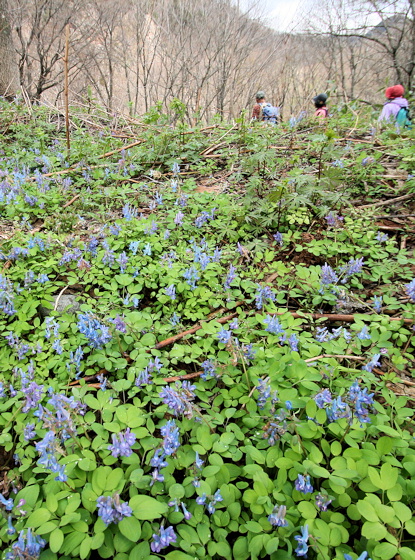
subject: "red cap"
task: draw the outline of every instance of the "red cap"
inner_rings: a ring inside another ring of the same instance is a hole
[[[404,89],[402,85],[396,85],[390,87],[386,89],[385,94],[386,98],[389,99],[394,99],[399,97],[403,97],[404,93]]]

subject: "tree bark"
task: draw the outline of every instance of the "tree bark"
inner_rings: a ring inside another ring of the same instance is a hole
[[[10,17],[7,0],[0,0],[0,95],[1,95],[9,99],[13,98],[19,90],[19,71],[12,40],[10,21]]]

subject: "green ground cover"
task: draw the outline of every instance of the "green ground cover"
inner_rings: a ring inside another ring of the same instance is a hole
[[[115,130],[99,115],[72,115],[71,150],[67,151],[60,118],[37,107],[29,114],[24,106],[3,104],[1,108],[0,259],[0,533],[6,558],[113,558],[120,560],[259,559],[284,560],[306,556],[321,560],[415,558],[415,445],[413,432],[415,271],[413,206],[415,164],[414,131],[372,133],[367,109],[342,107],[327,125],[304,120],[275,128],[250,125],[243,119],[231,126],[218,122],[206,127],[171,124],[154,110],[139,121],[119,120]],[[71,307],[59,309],[69,294]]]

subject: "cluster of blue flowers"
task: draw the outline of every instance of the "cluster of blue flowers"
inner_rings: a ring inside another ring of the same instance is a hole
[[[337,228],[341,227],[342,223],[344,219],[342,216],[337,215],[337,213],[332,211],[325,217],[328,226],[331,227]]]
[[[317,327],[316,331],[316,335],[315,337],[318,342],[324,342],[339,339],[342,335],[347,342],[351,342],[352,336],[348,330],[342,327],[338,327],[331,332],[325,327]]]
[[[257,292],[255,296],[256,306],[257,309],[260,310],[263,308],[264,304],[268,301],[275,301],[276,296],[275,294],[269,286],[266,286],[262,288],[260,285],[257,285]]]
[[[17,541],[13,543],[12,550],[6,553],[5,558],[7,560],[19,560],[26,559],[35,560],[39,557],[42,550],[46,545],[46,541],[37,535],[33,535],[31,528],[21,531]]]
[[[112,336],[107,326],[102,323],[90,313],[78,314],[78,321],[77,325],[80,332],[85,335],[89,343],[92,348],[101,348],[111,340]]]
[[[16,310],[14,306],[15,294],[12,284],[9,279],[5,277],[0,274],[0,311],[7,315],[11,316],[15,314]]]
[[[312,493],[314,489],[311,483],[309,474],[304,477],[304,476],[300,474],[299,474],[295,482],[295,489],[298,491],[304,493],[302,494]]]
[[[121,521],[124,517],[129,517],[132,515],[132,511],[130,507],[127,503],[121,503],[118,493],[110,497],[102,496],[98,497],[97,501],[98,513],[105,525],[107,526],[111,523],[117,523]]]
[[[207,497],[206,493],[204,493],[196,498],[196,503],[199,505],[205,505],[209,514],[211,514],[215,513],[217,503],[223,501],[223,498],[220,492],[220,490],[217,490],[214,495],[210,497],[209,502],[210,503],[206,503]]]
[[[301,535],[298,535],[294,537],[296,541],[297,539],[298,545],[296,549],[295,548],[295,552],[300,558],[301,556],[306,557],[307,555],[309,546],[308,545],[309,534],[308,531],[308,525],[304,525],[306,526],[301,527]]]
[[[67,476],[65,473],[65,467],[59,464],[56,455],[57,453],[61,453],[60,447],[60,443],[56,438],[54,431],[48,431],[42,440],[34,445],[41,456],[38,461],[38,465],[50,470],[54,473],[57,473],[55,480],[63,482],[67,481]]]
[[[368,407],[372,406],[374,393],[368,394],[367,388],[361,389],[356,380],[349,390],[346,396],[346,402],[338,395],[335,399],[329,390],[325,389],[316,395],[314,399],[318,407],[326,410],[327,416],[329,422],[334,422],[342,418],[346,418],[350,423],[354,415],[361,424],[370,422]]]
[[[166,457],[174,454],[180,446],[179,437],[179,429],[176,425],[174,420],[170,420],[160,430],[163,437],[163,440],[161,448],[157,449],[153,457],[150,462],[151,466],[155,467],[152,476],[152,480],[150,484],[151,486],[157,481],[161,482],[164,480],[164,476],[158,471],[168,465]]]
[[[269,521],[271,525],[279,527],[284,527],[288,526],[288,522],[285,518],[286,514],[286,506],[282,505],[280,506],[276,505],[273,509],[271,514],[268,517],[268,521]]]
[[[410,300],[411,302],[415,303],[415,279],[413,279],[410,283],[406,284],[405,285],[405,292]],[[0,278],[0,289],[1,287],[1,276]]]
[[[183,415],[189,418],[193,417],[193,412],[194,408],[192,402],[195,397],[195,392],[196,386],[187,381],[183,381],[181,387],[179,382],[176,382],[176,390],[168,386],[164,387],[160,393],[160,397],[163,401],[176,416]]]
[[[184,516],[184,519],[188,520],[192,518],[192,514],[187,510],[185,503],[176,498],[176,499],[170,501],[168,504],[169,507],[174,507],[174,512],[179,512],[179,508],[181,508]]]
[[[125,204],[122,210],[124,219],[126,219],[126,221],[131,221],[132,219],[137,217],[138,212],[139,211],[132,206],[130,206],[129,203]]]
[[[112,445],[108,446],[108,450],[110,450],[113,457],[117,457],[121,456],[123,457],[127,457],[131,456],[133,452],[132,447],[136,441],[136,436],[132,433],[128,427],[123,434],[121,431],[118,435],[112,433]]]
[[[214,216],[216,209],[216,208],[212,208],[211,212],[203,211],[195,220],[195,226],[199,228],[201,228],[207,221],[212,220],[216,217]]]
[[[270,380],[271,378],[267,377],[263,380],[258,378],[258,384],[255,388],[258,392],[258,397],[257,402],[258,408],[263,409],[266,405],[270,398],[272,406],[278,402],[277,391],[271,391]]]
[[[212,361],[208,359],[208,360],[203,361],[201,365],[203,369],[203,373],[200,375],[201,379],[206,380],[213,377],[214,378],[218,378],[219,376],[216,371],[216,367]]]
[[[167,526],[169,527],[164,528],[163,523],[160,527],[159,533],[155,533],[151,536],[153,536],[153,540],[150,545],[151,551],[158,553],[164,548],[168,547],[172,543],[176,543],[177,537],[172,526]]]
[[[224,289],[226,290],[230,289],[230,287],[232,283],[237,277],[236,271],[235,267],[231,264],[226,278],[224,284]]]
[[[190,288],[193,290],[196,288],[196,281],[200,279],[200,275],[197,269],[193,266],[191,266],[191,267],[183,272],[183,276],[185,279]]]

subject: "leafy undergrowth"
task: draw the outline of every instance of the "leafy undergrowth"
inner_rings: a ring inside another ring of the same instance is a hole
[[[318,560],[359,558],[414,560],[415,448],[413,430],[413,328],[415,293],[411,194],[415,190],[413,132],[399,136],[391,129],[376,137],[366,135],[370,117],[361,115],[362,130],[352,129],[354,116],[344,107],[328,128],[305,121],[276,128],[249,127],[243,120],[232,127],[216,124],[206,128],[169,127],[162,116],[150,112],[141,124],[124,122],[114,134],[96,117],[95,130],[85,128],[82,114],[75,116],[70,154],[58,125],[39,108],[29,117],[23,108],[4,105],[0,125],[3,136],[1,210],[0,343],[1,504],[0,535],[6,546],[5,558],[115,558],[119,560],[257,559],[286,560],[307,555]],[[58,310],[62,301],[70,302],[65,311]]]

